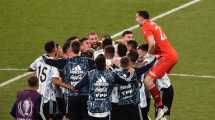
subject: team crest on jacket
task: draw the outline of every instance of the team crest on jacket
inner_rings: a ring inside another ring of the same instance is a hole
[[[29,98],[27,99],[23,100],[25,101],[20,101],[18,104],[18,113],[24,117],[31,117],[33,113],[33,103],[31,99]]]
[[[76,66],[70,70],[70,79],[72,79],[74,81],[78,81],[82,79],[83,79],[83,75],[84,73],[80,66],[78,65]]]
[[[100,87],[104,86],[108,86],[109,85],[106,80],[102,75],[96,82],[95,85],[96,86]]]
[[[109,84],[106,79],[102,76],[101,77],[100,76],[94,85],[95,85],[95,96],[98,98],[102,98],[107,97],[108,88]]]

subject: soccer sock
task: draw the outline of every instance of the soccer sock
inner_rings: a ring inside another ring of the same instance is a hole
[[[165,107],[164,106],[160,95],[160,91],[158,89],[155,84],[152,84],[149,89],[155,101],[155,103],[156,107],[161,108]]]

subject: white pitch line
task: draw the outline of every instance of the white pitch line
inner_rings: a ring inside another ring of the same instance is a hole
[[[205,75],[201,75],[187,74],[170,74],[168,75],[173,76],[186,77],[191,77],[198,78],[202,78],[215,79],[215,76]]]
[[[174,8],[157,16],[151,19],[154,21],[166,16],[171,14],[182,9],[194,4],[202,0],[193,0],[189,2],[179,6],[179,7]],[[0,84],[0,87],[2,87],[10,83],[18,80],[26,76],[30,75],[29,72],[25,72],[27,73],[24,73],[15,77],[4,82]],[[135,25],[131,27],[123,30],[111,36],[111,38],[115,38],[119,36],[126,30],[133,30],[139,27],[139,25]]]
[[[27,69],[14,68],[2,68],[4,69],[0,69],[0,71],[27,71]]]
[[[159,15],[152,18],[152,19],[150,20],[155,21],[166,16],[178,11],[194,4],[201,1],[202,0],[195,0],[191,1],[180,6],[172,9]],[[111,36],[111,38],[115,38],[121,35],[123,32],[128,30],[131,31],[138,28],[139,27],[138,23],[137,25],[132,26],[121,31]]]
[[[5,86],[9,84],[22,78],[32,74],[32,72],[27,72],[25,73],[24,73],[15,77],[4,82],[0,84],[0,88]]]

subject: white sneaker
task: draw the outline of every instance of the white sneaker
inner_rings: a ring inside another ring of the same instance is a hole
[[[148,116],[148,120],[151,120],[150,116]]]
[[[159,120],[169,120],[165,117],[163,117]]]
[[[164,114],[165,113],[163,109],[159,108],[158,107],[158,112],[155,120],[163,120],[160,118],[163,118]]]

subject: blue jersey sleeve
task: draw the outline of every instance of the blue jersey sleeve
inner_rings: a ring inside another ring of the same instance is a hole
[[[90,70],[97,68],[95,66],[95,62],[93,60],[89,59],[88,62]]]
[[[149,71],[155,63],[156,59],[155,58],[152,62],[146,65],[141,67],[142,68],[135,68],[135,71],[138,79],[140,79],[142,75],[143,74]]]
[[[113,72],[112,71],[114,78],[114,84],[125,85],[129,84],[131,81],[127,81],[119,76],[117,73]]]
[[[67,59],[59,59],[55,60],[51,59],[48,59],[44,57],[43,58],[46,63],[47,64],[55,67],[59,69],[63,69],[67,62]]]
[[[88,72],[83,78],[75,87],[75,89],[79,89],[87,85],[89,85],[89,81]]]

